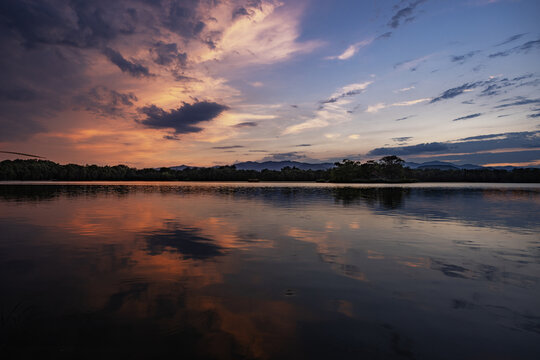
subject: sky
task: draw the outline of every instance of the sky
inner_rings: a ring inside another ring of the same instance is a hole
[[[364,161],[392,154],[416,163],[437,160],[459,164],[540,166],[540,3],[536,0],[414,0],[410,1],[344,0],[116,0],[4,0],[0,2],[0,151],[34,154],[56,162],[107,165],[124,164],[135,167],[153,167],[182,165],[211,166],[247,161],[290,160],[306,162],[334,162],[345,158]],[[0,153],[0,160],[21,157],[15,154]]]

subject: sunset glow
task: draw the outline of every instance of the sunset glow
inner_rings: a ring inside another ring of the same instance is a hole
[[[12,152],[34,154],[56,162],[105,165],[124,164],[136,167],[174,166],[182,164],[204,166],[231,164],[242,161],[291,160],[310,162],[332,162],[347,158],[364,161],[394,154],[408,161],[451,160],[458,164],[472,163],[480,165],[523,164],[538,167],[540,160],[540,75],[538,64],[540,45],[539,2],[534,0],[506,1],[341,1],[337,3],[320,0],[288,1],[207,0],[98,1],[6,0],[0,6],[2,57],[0,95],[0,151],[0,160],[17,158]]]

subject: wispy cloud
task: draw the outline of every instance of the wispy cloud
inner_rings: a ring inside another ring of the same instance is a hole
[[[420,65],[426,61],[434,55],[432,54],[424,56],[415,59],[399,62],[395,64],[394,65],[394,69],[403,70],[408,70],[412,72],[416,71]]]
[[[413,86],[403,88],[395,90],[394,89],[394,93],[403,92],[409,91],[415,89],[415,88],[414,84]]]
[[[244,146],[240,145],[232,145],[228,146],[218,146],[212,147],[212,149],[223,150],[235,149],[240,148],[244,148]]]
[[[388,24],[391,28],[397,28],[401,25],[406,22],[410,22],[414,20],[414,16],[413,13],[417,6],[425,2],[427,0],[418,0],[409,3],[406,7],[399,9],[392,17]]]
[[[312,129],[325,127],[333,123],[337,123],[349,119],[350,113],[341,103],[345,102],[344,98],[357,95],[363,93],[374,81],[365,81],[367,82],[349,84],[339,89],[332,94],[331,97],[320,102],[321,106],[316,111],[313,118],[309,118],[303,122],[289,126],[283,131],[283,135],[293,134]]]
[[[451,56],[451,60],[452,62],[456,62],[462,64],[469,59],[473,57],[481,51],[478,50],[474,50],[476,51],[471,51],[467,53],[460,55],[455,55]]]
[[[513,42],[521,38],[527,34],[528,33],[520,33],[522,34],[518,34],[511,36],[500,43],[499,43],[495,46],[500,46],[505,45],[511,42]]]
[[[443,143],[437,142],[431,143],[424,143],[415,145],[400,147],[386,147],[376,148],[370,151],[367,155],[373,156],[378,155],[385,155],[390,154],[400,156],[439,152],[448,150],[448,145]]]
[[[244,122],[238,123],[234,125],[233,126],[233,127],[238,128],[246,128],[259,126],[257,122],[248,121],[250,122]]]
[[[536,40],[529,41],[519,46],[503,51],[495,53],[489,55],[489,58],[493,58],[509,56],[509,55],[517,53],[526,53],[534,49],[539,49],[540,47],[540,39]]]
[[[470,91],[484,84],[484,82],[480,81],[478,82],[466,83],[457,87],[451,88],[445,91],[440,95],[439,96],[432,99],[431,103],[439,102],[438,101],[450,99],[462,94],[468,91]]]
[[[374,39],[370,38],[356,43],[351,45],[344,51],[340,54],[335,56],[329,56],[324,59],[331,60],[344,60],[348,59],[352,57],[362,48],[372,43]]]
[[[368,106],[366,112],[371,113],[375,113],[379,111],[380,110],[391,107],[410,106],[425,102],[432,100],[431,98],[420,98],[422,99],[418,99],[400,102],[392,103],[393,104],[377,103],[378,104]],[[402,118],[397,120],[405,120],[405,118]]]
[[[368,81],[361,83],[354,83],[343,87],[337,91],[332,94],[331,97],[325,100],[320,102],[324,104],[330,103],[334,103],[343,98],[360,94],[364,92],[368,86],[374,82],[372,81]]]
[[[495,108],[505,108],[513,106],[517,106],[535,104],[540,104],[540,98],[536,99],[532,99],[520,97],[518,97],[513,101],[503,104],[495,106]]]
[[[482,115],[482,113],[474,113],[476,114],[472,114],[465,116],[456,118],[451,121],[458,121],[471,119],[476,118]]]

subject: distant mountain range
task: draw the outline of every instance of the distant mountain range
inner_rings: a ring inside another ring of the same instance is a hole
[[[265,169],[272,170],[280,170],[285,167],[295,167],[304,170],[325,170],[334,167],[334,163],[306,163],[294,161],[268,161],[262,162],[248,161],[234,164],[238,170],[255,170],[260,171]],[[423,162],[425,163],[405,162],[403,167],[408,167],[412,169],[429,169],[452,170],[467,169],[465,170],[483,169],[488,167],[483,167],[478,165],[470,164],[459,165],[448,162],[436,161]],[[178,170],[182,170],[189,167],[195,168],[195,166],[180,165],[171,167],[169,169]],[[511,166],[503,166],[499,167],[489,167],[491,169],[511,170],[516,167]]]
[[[451,170],[455,170],[464,169],[468,170],[481,169],[484,167],[480,166],[471,164],[457,165],[452,163],[439,161],[431,161],[423,163],[407,162],[404,163],[404,167],[408,167],[412,169],[430,169]]]
[[[295,167],[302,170],[325,170],[334,167],[334,163],[305,163],[294,161],[270,161],[260,162],[248,161],[234,164],[237,170],[255,170],[260,171],[265,169],[278,171],[285,167]],[[189,167],[195,168],[192,166],[181,165],[178,166],[169,167],[174,170],[183,170]]]

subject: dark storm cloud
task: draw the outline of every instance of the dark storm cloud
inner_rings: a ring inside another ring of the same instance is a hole
[[[521,33],[523,34],[518,34],[511,36],[502,42],[496,45],[497,46],[499,46],[504,45],[517,40],[523,37],[527,33]]]
[[[164,24],[166,28],[184,37],[191,38],[198,36],[206,26],[201,16],[197,11],[198,1],[175,1],[171,2],[163,1],[161,7],[165,9],[164,14]]]
[[[540,111],[539,113],[535,113],[527,115],[528,118],[536,118],[540,117]]]
[[[454,119],[451,121],[457,121],[466,120],[478,117],[482,115],[482,113],[474,113],[476,114],[472,114],[465,116]]]
[[[206,41],[201,35],[207,11],[216,5],[218,1],[188,0],[28,0],[1,0],[0,5],[0,46],[2,53],[0,60],[1,77],[0,92],[0,117],[2,124],[0,138],[10,140],[23,139],[45,130],[44,124],[54,123],[54,126],[63,126],[64,119],[56,117],[59,112],[79,108],[105,115],[122,114],[122,108],[130,107],[120,93],[100,91],[96,94],[88,93],[89,84],[95,84],[90,67],[96,64],[95,56],[105,56],[123,72],[137,78],[145,78],[152,75],[147,63],[127,57],[116,47],[120,43],[137,51],[150,49],[149,58],[158,65],[166,66],[168,71],[180,82],[199,81],[182,73],[189,56],[178,47],[191,40]],[[182,36],[177,46],[171,40],[164,40],[169,29]],[[212,34],[218,39],[220,34]]]
[[[180,108],[167,111],[154,105],[147,106],[138,110],[147,117],[139,122],[150,128],[162,129],[163,128],[170,128],[174,129],[176,134],[182,134],[198,132],[203,129],[196,125],[202,122],[209,121],[220,115],[224,111],[229,107],[213,102],[209,102],[203,101],[192,104],[184,103]]]
[[[33,118],[29,116],[25,116],[22,114],[18,114],[18,116],[11,116],[4,114],[0,114],[0,122],[2,127],[0,133],[0,141],[7,141],[21,140],[26,138],[34,134],[42,132],[46,130],[44,126]]]
[[[40,0],[30,0],[26,1],[14,0],[4,0],[0,2],[1,23],[27,47],[33,47],[39,44],[49,44],[62,45],[82,48],[99,47],[114,39],[121,34],[132,34],[135,28],[136,18],[136,12],[125,9],[119,12],[117,7],[111,7],[109,1],[91,1],[76,0],[68,2],[63,2]]]
[[[240,123],[233,125],[233,127],[238,128],[254,127],[258,126],[258,123],[254,122],[243,122],[241,123]]]
[[[137,97],[132,93],[123,93],[113,90],[111,90],[104,86],[96,86],[85,93],[77,96],[74,99],[75,104],[90,112],[105,116],[122,116],[125,108],[133,106],[135,101],[137,101]]]
[[[434,103],[439,101],[444,100],[450,99],[462,94],[467,90],[473,89],[478,87],[484,84],[484,82],[480,81],[478,82],[466,83],[460,86],[449,89],[445,91],[440,95],[437,97],[433,98],[430,102],[430,103]]]
[[[419,0],[410,2],[408,6],[397,11],[392,17],[388,25],[394,29],[399,27],[403,22],[403,18],[407,22],[414,20],[413,13],[417,6],[425,2],[427,0]]]
[[[108,47],[103,50],[103,54],[114,64],[123,72],[129,73],[131,75],[135,77],[146,77],[151,76],[148,68],[136,62],[133,62],[126,59],[118,52]]]
[[[431,143],[426,143],[408,146],[398,147],[386,147],[376,148],[370,151],[367,155],[373,156],[384,155],[390,154],[399,156],[414,155],[428,153],[444,151],[448,150],[448,145],[438,142]]]
[[[540,48],[540,39],[536,40],[529,41],[519,46],[503,51],[495,53],[489,55],[489,58],[503,57],[508,56],[512,54],[519,53],[526,53],[530,51],[531,50]]]
[[[223,150],[235,149],[240,148],[244,148],[244,146],[238,145],[233,145],[229,146],[220,146],[212,147],[212,149]]]
[[[250,15],[250,14],[247,9],[243,7],[240,7],[233,11],[232,18],[235,19],[240,16],[246,16]]]
[[[299,145],[295,145],[295,147],[309,147],[313,145],[311,144],[297,144]]]
[[[0,89],[0,101],[6,100],[4,101],[23,102],[27,102],[35,100],[40,96],[34,91],[29,89],[21,88],[15,88],[13,89]]]
[[[161,41],[155,43],[151,51],[154,56],[154,62],[160,65],[166,65],[177,64],[183,67],[186,65],[187,59],[187,52],[180,53],[176,43],[165,43]]]
[[[465,54],[461,55],[457,55],[451,56],[451,61],[453,62],[457,62],[461,64],[465,63],[465,61],[473,57],[478,53],[481,51],[475,50],[475,51],[471,51]]]

